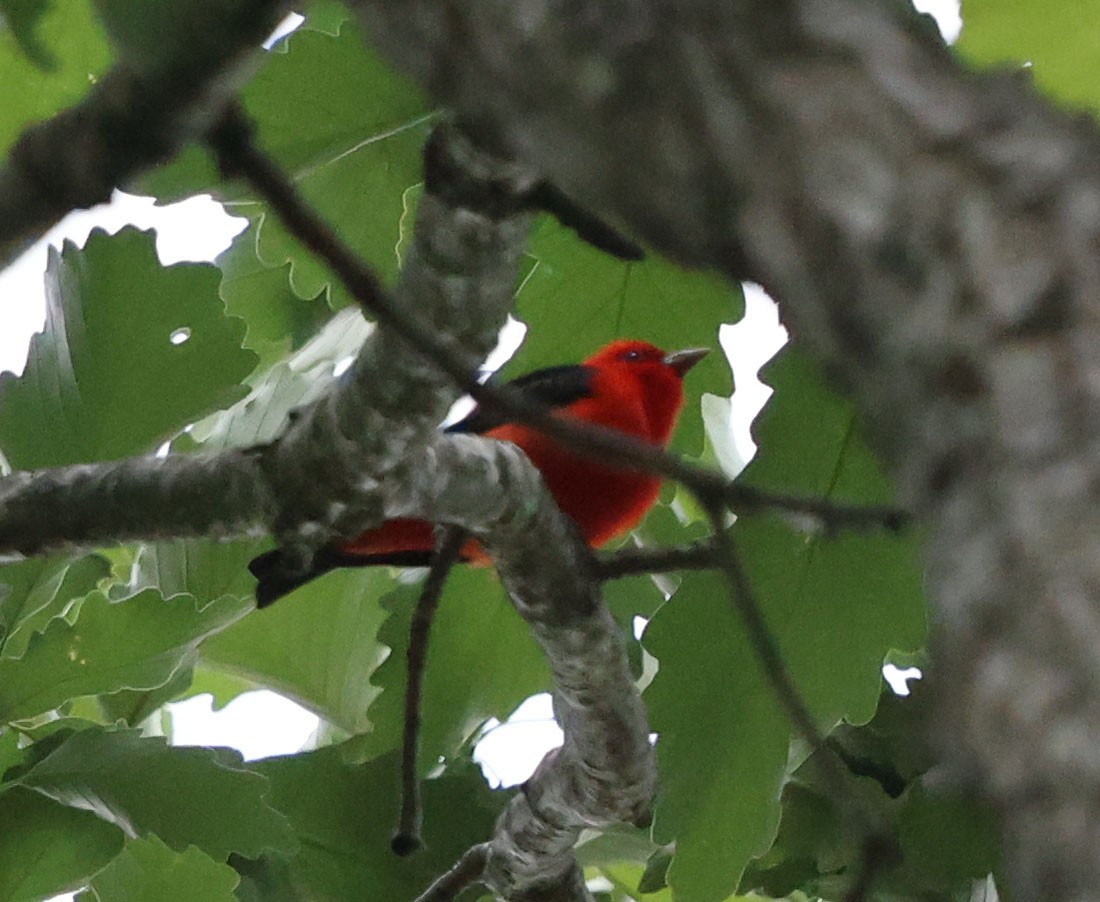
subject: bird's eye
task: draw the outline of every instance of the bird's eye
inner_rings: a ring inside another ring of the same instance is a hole
[[[627,350],[621,355],[621,359],[625,361],[638,361],[642,359],[642,353],[638,350]]]

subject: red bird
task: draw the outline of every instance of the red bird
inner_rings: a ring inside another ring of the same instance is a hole
[[[528,373],[509,384],[532,399],[579,420],[598,424],[663,447],[668,443],[683,404],[683,376],[709,351],[695,348],[667,353],[644,341],[618,340],[605,346],[581,364],[557,366]],[[501,419],[477,407],[446,431],[473,433],[519,445],[539,471],[560,509],[577,523],[590,547],[598,547],[636,527],[658,498],[661,477],[615,468],[571,451],[532,427]],[[249,566],[258,581],[256,603],[262,608],[306,582],[336,567],[387,564],[403,566],[427,566],[436,543],[432,525],[424,521],[397,518],[344,543],[335,544],[316,554],[311,571],[296,577],[282,576],[279,550],[258,556]],[[464,560],[484,560],[484,553],[472,540],[463,553]]]

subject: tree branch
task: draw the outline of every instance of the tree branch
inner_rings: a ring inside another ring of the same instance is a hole
[[[423,847],[421,829],[423,816],[418,767],[423,679],[426,667],[430,629],[449,573],[458,560],[463,545],[468,537],[462,530],[444,527],[438,539],[436,552],[413,614],[408,645],[402,759],[401,802],[397,829],[391,841],[391,847],[395,854],[404,857]]]
[[[558,512],[524,456],[511,449],[484,447],[484,468],[473,478],[466,478],[462,466],[472,459],[461,451],[468,436],[436,436],[427,477],[419,477],[420,497],[409,494],[412,470],[394,474],[407,510],[396,497],[384,505],[388,516],[425,515],[434,522],[459,524],[485,537],[512,598],[546,654],[555,678],[557,714],[565,735],[564,746],[549,755],[502,817],[490,847],[486,879],[492,888],[506,899],[521,896],[535,886],[556,885],[564,898],[588,897],[572,848],[582,827],[627,821],[648,822],[655,783],[655,767],[644,709],[631,678],[623,641],[615,622],[598,601],[585,549],[574,529]],[[221,157],[246,175],[265,196],[275,195],[291,228],[343,275],[354,295],[386,324],[436,359],[446,361],[455,381],[477,390],[469,365],[443,340],[383,295],[374,282],[360,277],[355,260],[329,231],[320,228],[299,205],[286,179],[275,177],[273,166],[245,143],[248,137],[236,127],[215,137]],[[513,505],[480,523],[470,513],[482,506],[455,495],[454,487],[464,485],[480,491],[488,483],[509,488],[502,500]],[[529,499],[542,498],[532,523]],[[446,479],[453,489],[443,492],[437,481]],[[428,147],[442,153],[438,135]],[[442,510],[442,499],[459,506]],[[507,469],[486,473],[494,464]],[[525,414],[531,406],[517,401]],[[433,187],[429,156],[429,187]]]
[[[955,778],[985,794],[1004,814],[1015,896],[1032,899],[1088,898],[1100,882],[1100,754],[1093,743],[1051,739],[1100,735],[1097,592],[1100,581],[1100,509],[1093,500],[1100,477],[1100,396],[1095,375],[1100,333],[1094,310],[1100,291],[1100,141],[1094,124],[1051,109],[1020,77],[976,76],[956,63],[927,25],[903,4],[831,0],[750,0],[744,3],[550,0],[532,9],[503,0],[360,0],[356,5],[379,45],[483,139],[532,164],[574,198],[680,261],[755,279],[779,299],[792,334],[854,397],[907,505],[929,525],[928,584],[936,609],[934,650],[940,677],[938,739]]]
[[[1052,111],[1015,78],[979,78],[961,70],[902,6],[836,0],[663,3],[624,0],[598,4],[553,0],[535,10],[503,0],[359,0],[376,40],[460,115],[477,136],[514,155],[567,192],[682,261],[753,276],[780,298],[794,335],[856,398],[907,502],[931,527],[929,582],[937,606],[940,738],[958,779],[982,789],[1005,812],[1018,897],[1060,899],[1087,896],[1100,881],[1100,827],[1092,802],[1100,793],[1098,753],[1087,740],[1053,743],[1048,737],[1089,737],[1099,733],[1096,592],[1100,580],[1100,513],[1093,502],[1100,436],[1095,368],[1098,261],[1100,142],[1093,126]],[[369,380],[407,362],[421,397],[444,383],[391,335],[374,341],[365,361],[325,407],[260,461],[265,477],[304,504],[305,525],[269,512],[263,491],[253,501],[258,522],[274,516],[283,538],[304,557],[330,534],[384,512],[366,503],[323,507],[317,499],[363,498],[345,489],[397,473],[405,447],[427,454],[434,413],[417,407],[410,432],[387,444],[376,432],[408,398],[372,393]],[[46,195],[43,178],[10,166],[0,173],[0,257],[7,257],[69,205],[99,199],[107,182],[70,173],[103,157],[79,150],[80,123],[74,114],[48,136],[63,201]],[[247,528],[228,507],[198,519]],[[322,492],[306,493],[304,473],[322,474]],[[103,529],[74,514],[73,522],[99,541]],[[349,466],[328,476],[347,445]],[[447,219],[429,200],[421,217]],[[36,130],[22,154],[38,156]],[[409,502],[390,495],[385,512]]]
[[[715,568],[719,566],[713,540],[705,539],[683,547],[665,548],[634,547],[597,555],[593,564],[596,576],[601,582],[644,573],[652,574],[688,570]]]
[[[265,534],[278,509],[277,494],[263,477],[256,450],[233,450],[216,454],[198,454],[165,458],[139,457],[116,462],[84,464],[36,472],[16,472],[0,479],[0,557],[41,554],[49,550],[103,545],[115,542],[205,536],[220,538]]]

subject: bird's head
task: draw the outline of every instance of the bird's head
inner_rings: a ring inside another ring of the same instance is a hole
[[[638,387],[637,395],[642,398],[652,430],[652,438],[662,444],[668,440],[683,403],[683,376],[710,351],[706,348],[695,348],[667,352],[647,342],[639,340],[624,339],[614,341],[602,348],[585,361],[585,365],[591,366],[615,379]]]

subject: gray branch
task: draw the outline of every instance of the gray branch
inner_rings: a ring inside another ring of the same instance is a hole
[[[410,508],[388,507],[390,514],[426,513],[438,521],[461,523],[485,539],[520,615],[528,622],[550,665],[555,685],[555,713],[565,735],[562,747],[550,753],[501,816],[489,847],[485,881],[501,898],[521,900],[553,888],[553,895],[537,895],[541,899],[586,899],[584,882],[572,849],[581,829],[625,822],[648,824],[656,782],[656,767],[645,710],[631,677],[621,630],[600,601],[591,556],[572,523],[560,515],[524,454],[510,444],[486,442],[474,436],[439,435],[423,459],[408,464],[431,475],[419,485],[420,495],[399,491]],[[481,522],[473,522],[470,511],[476,511]]]
[[[16,472],[0,479],[0,558],[41,554],[47,551],[131,541],[203,536],[226,538],[266,533],[265,523],[274,520],[278,504],[258,465],[258,454],[247,451],[230,451],[215,455],[198,454],[160,459],[150,456],[108,463],[85,464],[36,472]]]
[[[1100,668],[1100,503],[1100,333],[1095,308],[1100,286],[1100,143],[1094,123],[1056,111],[1036,96],[1023,74],[974,75],[954,61],[929,24],[904,4],[861,0],[623,0],[516,3],[511,0],[361,0],[357,4],[377,43],[484,139],[534,165],[570,195],[681,261],[757,280],[779,298],[792,333],[855,398],[908,506],[929,524],[928,581],[935,612],[935,674],[940,685],[937,738],[956,779],[985,793],[1004,814],[1009,867],[1019,899],[1091,899],[1100,881]]]

